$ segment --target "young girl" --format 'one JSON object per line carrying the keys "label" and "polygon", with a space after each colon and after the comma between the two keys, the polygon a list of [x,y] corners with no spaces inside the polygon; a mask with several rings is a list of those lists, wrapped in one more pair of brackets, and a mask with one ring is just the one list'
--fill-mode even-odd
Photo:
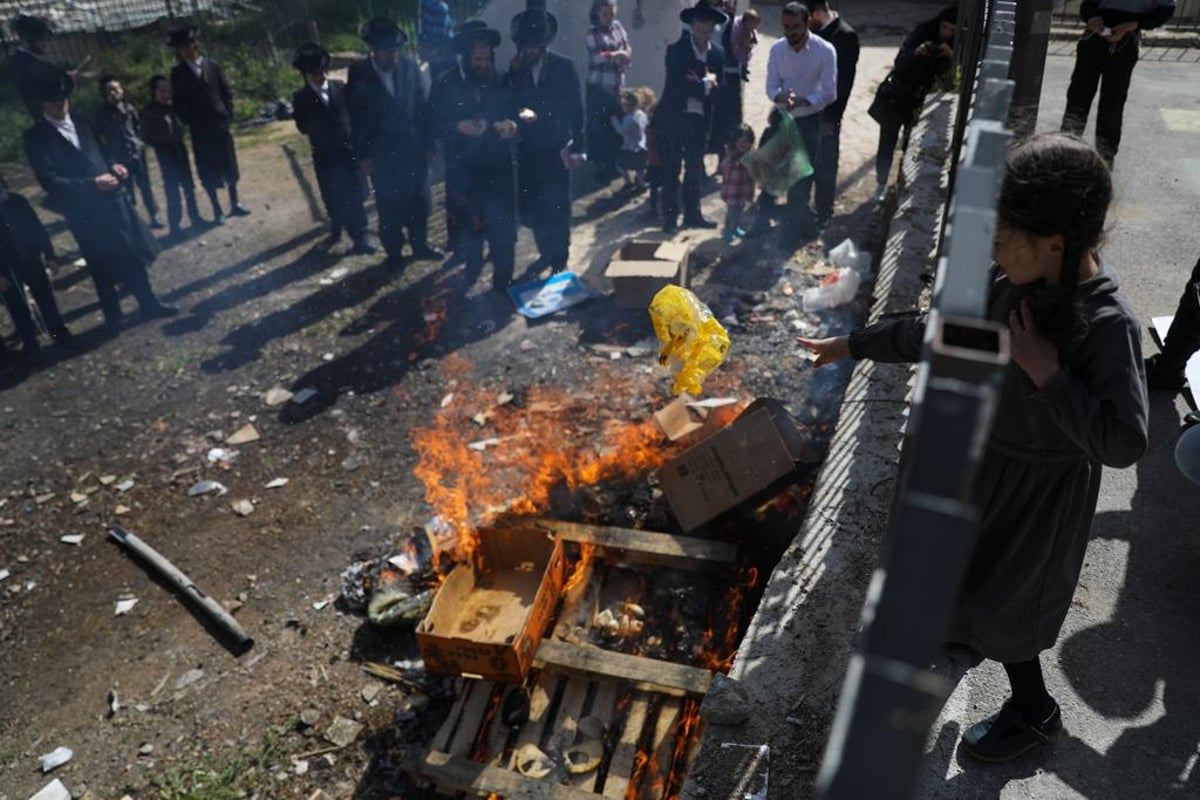
{"label": "young girl", "polygon": [[[1103,466],[1126,467],[1137,461],[1147,445],[1147,398],[1143,381],[1139,325],[1115,278],[1097,255],[1112,194],[1110,171],[1099,154],[1079,139],[1062,133],[1037,136],[1012,150],[999,201],[994,257],[997,266],[989,301],[989,318],[1010,326],[1012,359],[995,416],[977,487],[983,514],[978,540],[960,589],[959,602],[948,638],[1004,665],[1013,693],[998,713],[966,730],[962,742],[965,752],[982,761],[1006,761],[1046,743],[1061,726],[1060,708],[1045,688],[1038,654],[1054,645],[1070,605],[1085,555]],[[916,361],[921,354],[923,320],[882,321],[847,337],[797,341],[817,354],[818,367],[848,356],[886,361]]]}
{"label": "young girl", "polygon": [[612,117],[612,126],[621,137],[622,141],[621,148],[617,156],[617,165],[624,175],[624,188],[640,190],[645,186],[648,117],[641,107],[641,103],[638,91],[624,90],[620,97],[621,115]]}
{"label": "young girl", "polygon": [[755,132],[747,125],[741,124],[735,130],[730,141],[726,145],[724,158],[720,166],[720,171],[723,179],[720,196],[727,206],[726,218],[723,238],[726,243],[732,243],[735,238],[744,236],[745,232],[740,226],[742,215],[745,209],[753,202],[755,194],[755,184],[748,169],[741,162],[742,158],[754,148]]}
{"label": "young girl", "polygon": [[654,91],[646,86],[636,90],[641,110],[646,114],[648,121],[646,132],[646,167],[644,179],[649,189],[645,215],[646,219],[651,222],[659,222],[659,191],[661,184],[661,169],[654,118],[657,101]]}

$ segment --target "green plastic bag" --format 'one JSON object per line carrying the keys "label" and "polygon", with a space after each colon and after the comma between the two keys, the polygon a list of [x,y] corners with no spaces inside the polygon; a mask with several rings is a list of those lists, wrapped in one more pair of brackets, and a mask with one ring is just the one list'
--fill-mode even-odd
{"label": "green plastic bag", "polygon": [[781,111],[782,120],[778,132],[763,146],[743,156],[741,163],[746,166],[755,182],[762,190],[777,198],[784,198],[792,186],[801,180],[812,175],[814,170],[799,129],[792,114]]}

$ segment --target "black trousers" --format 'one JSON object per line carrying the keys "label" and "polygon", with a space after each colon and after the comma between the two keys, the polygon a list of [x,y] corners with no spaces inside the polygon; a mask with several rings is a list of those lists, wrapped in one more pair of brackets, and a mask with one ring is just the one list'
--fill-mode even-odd
{"label": "black trousers", "polygon": [[614,169],[622,141],[612,125],[612,117],[621,113],[619,98],[596,86],[588,85],[586,94],[587,102],[587,129],[586,133],[588,160],[599,169]]}
{"label": "black trousers", "polygon": [[708,134],[708,119],[698,114],[684,113],[664,121],[659,130],[659,139],[663,217],[668,225],[677,223],[680,209],[680,179],[681,167],[683,172],[682,189],[682,207],[684,219],[700,217],[701,186],[705,176],[704,158],[706,150]]}
{"label": "black trousers", "polygon": [[240,177],[240,173],[233,139],[228,128],[220,125],[191,127],[192,140],[198,177],[202,185],[210,194],[217,189],[228,185],[233,190]]}
{"label": "black trousers", "polygon": [[49,333],[56,337],[66,331],[66,326],[60,313],[52,287],[42,264],[33,262],[17,266],[5,275],[12,284],[3,293],[3,301],[11,316],[18,335],[26,345],[36,345],[38,338],[37,329],[20,284],[27,285]]}
{"label": "black trousers", "polygon": [[186,204],[190,220],[194,225],[200,220],[195,193],[195,186],[187,149],[182,142],[175,147],[169,148],[156,148],[155,152],[161,170],[169,227],[172,232],[179,229],[182,217],[181,194]]}
{"label": "black trousers", "polygon": [[1200,349],[1200,260],[1198,260],[1192,272],[1187,285],[1181,297],[1169,332],[1163,344],[1160,360],[1165,367],[1174,372],[1182,372],[1191,355]]}
{"label": "black trousers", "polygon": [[783,232],[785,238],[793,241],[808,240],[817,236],[816,215],[810,203],[814,185],[816,172],[819,168],[821,145],[822,140],[819,113],[795,119],[814,169],[814,174],[797,182],[789,189],[786,215]]}
{"label": "black trousers", "polygon": [[415,248],[420,248],[428,245],[428,218],[430,211],[430,201],[425,166],[414,169],[410,166],[403,167],[375,161],[371,182],[375,193],[379,239],[387,255],[394,260],[401,257],[406,240]]}
{"label": "black trousers", "polygon": [[723,81],[714,99],[714,112],[708,148],[709,153],[723,154],[725,146],[731,142],[734,132],[742,124],[744,115],[743,82],[740,69],[733,70],[727,69],[723,76]]}
{"label": "black trousers", "polygon": [[[147,210],[151,217],[157,217],[158,211],[158,206],[153,194],[144,151],[134,158],[127,158],[123,163],[129,171],[132,182],[140,193]],[[130,197],[136,206],[137,193],[135,193],[131,184],[129,188]]]}
{"label": "black trousers", "polygon": [[350,153],[313,151],[313,162],[319,190],[334,232],[340,233],[344,228],[356,243],[365,241],[367,220],[364,208],[365,194],[364,179],[357,163]]}
{"label": "black trousers", "polygon": [[1087,36],[1078,43],[1075,64],[1069,84],[1062,126],[1064,132],[1082,135],[1087,122],[1091,105],[1099,86],[1100,95],[1095,125],[1097,150],[1111,163],[1119,148],[1122,130],[1123,112],[1133,71],[1139,56],[1139,36],[1133,32],[1114,45],[1097,35]]}
{"label": "black trousers", "polygon": [[469,173],[470,187],[469,196],[470,221],[464,233],[462,247],[465,253],[467,274],[472,284],[481,272],[484,260],[484,243],[488,248],[488,253],[493,265],[493,289],[506,290],[513,280],[517,237],[515,178],[511,164],[471,169]]}
{"label": "black trousers", "polygon": [[546,150],[518,151],[519,210],[521,222],[531,229],[543,264],[557,271],[566,268],[569,258],[571,209],[570,186],[570,173],[564,165],[558,150]]}
{"label": "black trousers", "polygon": [[815,189],[814,208],[818,221],[831,218],[835,199],[840,155],[840,143],[841,119],[835,123],[822,122],[823,128],[821,134],[819,150],[815,163]]}
{"label": "black trousers", "polygon": [[876,182],[881,185],[886,184],[894,159],[895,152],[899,142],[902,129],[901,125],[881,124],[879,138],[875,160]]}

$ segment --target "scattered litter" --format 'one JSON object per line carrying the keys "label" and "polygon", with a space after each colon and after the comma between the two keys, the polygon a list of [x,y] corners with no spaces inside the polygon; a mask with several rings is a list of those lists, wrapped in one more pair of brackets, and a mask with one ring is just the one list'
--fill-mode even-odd
{"label": "scattered litter", "polygon": [[407,574],[412,574],[420,570],[420,566],[417,560],[411,553],[406,552],[388,558],[387,563],[392,566]]}
{"label": "scattered litter", "polygon": [[229,445],[240,445],[250,443],[260,439],[260,435],[252,424],[248,424],[239,429],[226,439],[225,443]]}
{"label": "scattered litter", "polygon": [[502,440],[498,438],[492,437],[467,444],[468,449],[481,452],[486,451],[487,448],[496,446],[500,444]]}
{"label": "scattered litter", "polygon": [[794,716],[785,716],[784,722],[798,727],[804,727],[804,724],[802,720]]}
{"label": "scattered litter", "polygon": [[82,503],[87,501],[88,495],[77,491],[72,491],[70,494],[70,501],[77,504]]}
{"label": "scattered litter", "polygon": [[520,747],[514,756],[514,762],[518,772],[526,777],[533,779],[541,779],[548,775],[553,769],[553,762],[550,756],[532,743],[526,743]]}
{"label": "scattered litter", "polygon": [[6,580],[11,574],[10,570],[6,569],[0,569],[0,581]]}
{"label": "scattered litter", "polygon": [[204,670],[200,668],[193,668],[184,673],[176,682],[174,686],[176,691],[181,690],[202,679],[204,675]]}
{"label": "scattered litter", "polygon": [[806,313],[845,305],[854,299],[861,283],[861,277],[857,271],[844,266],[822,280],[818,286],[806,289],[803,295],[803,308]]}
{"label": "scattered litter", "polygon": [[118,516],[122,516],[126,514],[130,513],[131,509],[124,505],[118,504],[114,509],[114,515]]}
{"label": "scattered litter", "polygon": [[47,754],[40,756],[39,760],[43,774],[47,773],[60,766],[70,761],[73,756],[73,752],[69,747],[61,746]]}
{"label": "scattered litter", "polygon": [[207,454],[207,460],[211,463],[226,463],[231,461],[235,458],[236,454],[223,448],[217,447],[209,450]]}
{"label": "scattered litter", "polygon": [[450,405],[453,400],[454,395],[453,393],[449,393],[444,396],[440,402],[440,407],[444,409]]}
{"label": "scattered litter", "polygon": [[655,420],[670,441],[677,441],[694,432],[703,428],[706,411],[704,407],[694,408],[682,398],[677,398],[654,413]]}
{"label": "scattered litter", "polygon": [[189,488],[188,493],[189,497],[194,497],[216,492],[217,496],[224,496],[229,491],[224,485],[219,482],[211,480],[206,480],[195,484]]}
{"label": "scattered litter", "polygon": [[304,388],[294,394],[290,401],[298,405],[302,405],[317,395],[317,390],[310,388]]}
{"label": "scattered litter", "polygon": [[247,499],[241,499],[231,503],[232,510],[238,515],[244,517],[248,516],[254,512],[255,508],[253,502]]}
{"label": "scattered litter", "polygon": [[127,492],[135,486],[135,481],[131,478],[129,478],[116,484],[115,488],[118,492],[123,493]]}
{"label": "scattered litter", "polygon": [[320,285],[325,286],[330,286],[344,278],[348,273],[348,269],[344,268],[338,268],[333,270],[325,277],[319,280]]}
{"label": "scattered litter", "polygon": [[153,754],[154,748],[152,744],[148,743],[143,743],[138,750],[138,756],[149,756]]}
{"label": "scattered litter", "polygon": [[346,747],[353,743],[364,729],[365,725],[337,715],[323,735],[326,740],[337,747]]}
{"label": "scattered litter", "polygon": [[327,352],[322,355],[322,360],[326,362],[331,362],[334,360],[335,356],[332,352]]}
{"label": "scattered litter", "polygon": [[72,800],[72,796],[69,790],[64,786],[60,780],[56,779],[44,787],[28,800]]}
{"label": "scattered litter", "polygon": [[36,496],[35,501],[37,505],[42,505],[50,501],[56,496],[54,492]]}
{"label": "scattered litter", "polygon": [[871,275],[872,259],[871,254],[858,249],[851,239],[847,238],[829,252],[829,256],[835,265],[842,268],[852,268],[863,277]]}
{"label": "scattered litter", "polygon": [[266,392],[264,398],[265,404],[270,407],[281,405],[289,400],[293,399],[294,395],[291,391],[281,387],[273,387]]}
{"label": "scattered litter", "polygon": [[83,534],[74,533],[76,534],[65,534],[60,537],[60,541],[65,544],[73,545],[77,546],[81,544],[84,538]]}
{"label": "scattered litter", "polygon": [[30,580],[25,583],[24,588],[26,592],[31,592],[38,585],[36,581]]}
{"label": "scattered litter", "polygon": [[284,487],[289,483],[289,479],[285,477],[280,477],[272,480],[265,484],[263,488],[270,489],[275,489]]}
{"label": "scattered litter", "polygon": [[115,615],[120,616],[128,614],[137,604],[140,601],[136,598],[131,598],[127,599],[121,599],[116,602],[115,607]]}
{"label": "scattered litter", "polygon": [[536,349],[536,345],[532,341],[528,339],[524,339],[519,343],[518,347],[521,352],[529,352]]}
{"label": "scattered litter", "polygon": [[304,759],[299,759],[292,762],[294,775],[303,776],[309,771],[309,761]]}
{"label": "scattered litter", "polygon": [[375,701],[384,688],[382,684],[376,683],[370,683],[363,687],[359,694],[365,703],[370,704]]}
{"label": "scattered litter", "polygon": [[723,398],[712,398],[701,400],[689,400],[684,402],[688,407],[696,409],[710,409],[722,407],[738,403],[738,398],[734,397],[725,397]]}
{"label": "scattered litter", "polygon": [[115,715],[122,707],[117,694],[115,690],[109,690],[107,697],[107,712],[106,716],[111,717]]}
{"label": "scattered litter", "polygon": [[313,602],[312,606],[314,610],[320,611],[332,603],[335,597],[333,594],[320,600]]}
{"label": "scattered litter", "polygon": [[503,406],[508,404],[516,398],[513,394],[506,392],[502,392],[497,396],[496,405],[499,406]]}
{"label": "scattered litter", "polygon": [[565,271],[556,274],[545,280],[537,280],[510,287],[508,292],[519,313],[527,318],[536,319],[560,311],[588,300],[596,296],[579,279],[572,271]]}

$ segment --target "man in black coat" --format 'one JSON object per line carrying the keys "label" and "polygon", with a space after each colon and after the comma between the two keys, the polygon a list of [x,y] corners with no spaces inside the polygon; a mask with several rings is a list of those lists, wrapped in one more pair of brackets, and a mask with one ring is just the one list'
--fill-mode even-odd
{"label": "man in black coat", "polygon": [[678,229],[680,208],[680,170],[684,170],[682,190],[684,226],[710,229],[718,226],[715,221],[703,215],[700,208],[701,188],[705,173],[704,158],[708,134],[713,117],[714,101],[721,82],[725,59],[723,51],[713,40],[716,25],[728,24],[728,16],[703,0],[679,13],[681,21],[692,29],[667,48],[665,59],[665,85],[655,115],[662,179],[662,201],[665,232],[672,233]]}
{"label": "man in black coat", "polygon": [[125,99],[122,83],[115,76],[104,75],[98,80],[102,103],[96,113],[95,128],[107,161],[122,164],[129,170],[132,179],[129,186],[131,200],[137,201],[132,185],[136,184],[151,219],[150,228],[155,229],[163,227],[158,218],[158,207],[151,188],[145,157],[145,147],[141,137],[140,120],[137,112]]}
{"label": "man in black coat", "polygon": [[54,251],[48,233],[27,200],[20,195],[9,191],[0,177],[0,294],[9,311],[18,334],[23,343],[23,355],[28,358],[39,353],[38,330],[28,305],[22,286],[28,287],[48,332],[60,345],[71,346],[73,339],[62,318],[46,270],[54,263]]}
{"label": "man in black coat", "polygon": [[329,245],[339,242],[343,229],[348,232],[354,244],[352,252],[356,254],[371,254],[376,250],[367,240],[367,220],[364,208],[365,182],[354,154],[349,117],[346,101],[346,84],[341,81],[328,79],[326,73],[330,63],[330,54],[314,42],[300,45],[292,64],[303,76],[306,85],[293,94],[293,117],[298,129],[309,138],[319,190],[331,222]]}
{"label": "man in black coat", "polygon": [[145,142],[153,148],[160,167],[166,201],[170,237],[179,236],[182,217],[181,194],[186,202],[190,224],[194,226],[204,224],[197,205],[188,149],[184,139],[183,128],[172,109],[170,84],[166,76],[156,75],[149,80],[150,100],[143,109],[140,119],[141,134]]}
{"label": "man in black coat", "polygon": [[222,223],[224,216],[217,198],[217,189],[227,185],[229,193],[230,216],[243,216],[251,213],[239,202],[237,185],[240,176],[236,152],[230,129],[233,118],[233,103],[232,92],[220,64],[202,55],[199,29],[191,24],[170,30],[167,44],[174,49],[178,62],[172,69],[170,75],[173,102],[176,112],[190,130],[198,176],[213,206],[215,224]]}
{"label": "man in black coat", "polygon": [[44,18],[19,13],[11,20],[10,27],[21,43],[17,50],[8,57],[6,64],[7,71],[31,117],[36,120],[41,118],[41,106],[33,86],[25,79],[35,63],[47,63],[43,57],[45,40],[51,36],[51,28]]}
{"label": "man in black coat", "polygon": [[427,227],[430,205],[428,182],[428,163],[432,148],[428,105],[416,60],[400,53],[408,38],[391,19],[374,18],[361,27],[360,35],[370,48],[369,58],[350,65],[347,87],[347,100],[355,155],[364,174],[369,177],[376,197],[380,240],[391,264],[399,265],[406,240],[411,245],[413,258],[439,260],[445,255],[429,244]]}
{"label": "man in black coat", "polygon": [[842,122],[855,78],[860,49],[858,33],[830,6],[829,0],[816,0],[808,4],[810,9],[809,28],[814,33],[832,44],[837,54],[837,100],[821,111],[821,136],[819,152],[815,161],[815,210],[818,224],[823,226],[831,218],[835,196],[840,154],[840,134]]}
{"label": "man in black coat", "polygon": [[517,108],[521,139],[517,149],[519,194],[518,205],[521,222],[532,230],[539,253],[538,266],[558,272],[567,268],[569,257],[571,209],[570,169],[584,161],[584,108],[579,78],[571,60],[547,49],[557,35],[558,23],[554,15],[540,9],[530,9],[514,16],[509,34],[519,50],[508,77]]}
{"label": "man in black coat", "polygon": [[460,57],[459,65],[443,74],[434,85],[431,100],[435,135],[443,141],[445,150],[448,228],[452,219],[459,238],[457,249],[464,254],[471,283],[483,267],[483,245],[487,241],[493,266],[493,289],[504,292],[513,278],[517,234],[515,199],[514,152],[518,130],[517,109],[509,85],[497,74],[494,51],[501,41],[500,33],[483,25],[467,25],[453,40]]}
{"label": "man in black coat", "polygon": [[156,257],[155,243],[137,215],[123,186],[130,176],[124,165],[107,163],[94,134],[84,121],[71,118],[69,96],[74,87],[72,78],[58,67],[47,65],[33,69],[29,76],[43,109],[42,118],[23,133],[24,145],[30,165],[53,206],[61,210],[83,256],[93,280],[109,333],[118,331],[122,314],[116,285],[120,284],[134,294],[145,317],[175,316],[177,309],[161,303],[151,288],[146,269]]}

